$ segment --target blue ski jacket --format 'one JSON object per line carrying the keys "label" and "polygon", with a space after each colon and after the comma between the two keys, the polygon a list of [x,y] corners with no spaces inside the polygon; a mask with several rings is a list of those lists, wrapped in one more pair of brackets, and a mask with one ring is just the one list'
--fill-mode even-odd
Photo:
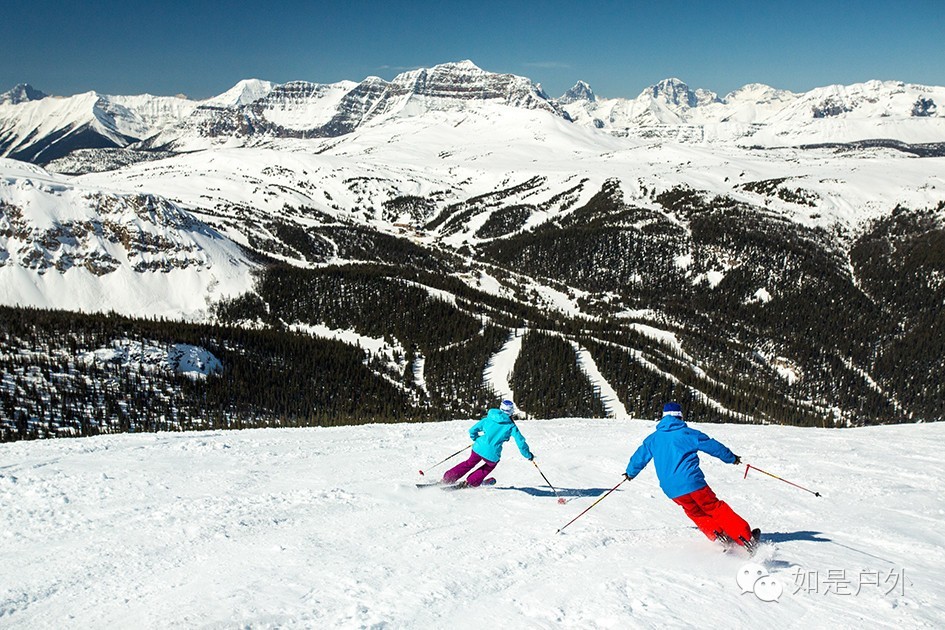
{"label": "blue ski jacket", "polygon": [[631,457],[626,470],[627,476],[634,477],[644,469],[652,458],[655,462],[655,466],[661,489],[671,499],[690,493],[707,485],[702,471],[699,466],[698,451],[702,451],[731,464],[735,462],[735,456],[730,449],[700,431],[690,428],[679,418],[667,415],[660,420],[654,432],[647,437]]}
{"label": "blue ski jacket", "polygon": [[527,459],[532,459],[532,455],[525,439],[509,415],[497,409],[490,409],[485,417],[470,428],[469,433],[470,437],[474,442],[472,450],[487,461],[496,462],[500,461],[503,444],[513,436],[523,457]]}

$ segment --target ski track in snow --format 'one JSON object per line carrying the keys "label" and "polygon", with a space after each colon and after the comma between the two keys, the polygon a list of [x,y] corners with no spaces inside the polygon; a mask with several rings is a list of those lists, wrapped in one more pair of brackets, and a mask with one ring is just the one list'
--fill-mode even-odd
{"label": "ski track in snow", "polygon": [[[496,471],[498,486],[452,493],[414,489],[415,469],[438,460],[463,440],[470,421],[430,424],[110,436],[0,444],[0,627],[277,627],[412,628],[835,627],[937,628],[945,624],[945,537],[942,532],[945,467],[939,454],[945,425],[910,425],[834,430],[766,426],[698,425],[750,462],[825,494],[820,499],[754,471],[744,480],[743,469],[703,456],[703,468],[714,490],[769,537],[755,559],[783,584],[785,592],[777,603],[764,602],[737,587],[735,576],[748,559],[739,551],[724,554],[700,534],[658,488],[652,466],[557,536],[554,532],[617,482],[633,449],[655,425],[646,421],[564,419],[520,422],[547,476],[571,502],[560,506],[533,468],[509,448]],[[881,573],[880,586],[863,586],[859,594],[795,591],[792,567],[827,578],[829,571],[843,571],[854,587],[861,571]],[[902,571],[905,581],[887,594],[886,575]]]}

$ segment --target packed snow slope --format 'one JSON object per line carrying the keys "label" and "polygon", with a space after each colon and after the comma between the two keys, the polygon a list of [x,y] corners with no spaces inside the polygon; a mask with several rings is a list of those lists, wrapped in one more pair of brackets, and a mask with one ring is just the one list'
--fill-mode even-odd
{"label": "packed snow slope", "polygon": [[784,588],[779,601],[769,602],[739,588],[736,578],[748,558],[740,552],[725,553],[703,537],[659,490],[652,466],[560,534],[555,531],[617,483],[633,449],[654,426],[652,422],[572,419],[520,423],[543,471],[570,502],[560,506],[534,469],[508,445],[493,488],[453,492],[416,488],[417,468],[425,468],[463,444],[469,422],[209,433],[120,435],[0,445],[0,627],[200,627],[623,628],[627,627],[936,628],[945,625],[945,538],[941,526],[945,512],[945,467],[939,454],[945,424],[889,426],[850,430],[724,425],[700,426],[751,463],[823,493],[820,499],[771,478],[703,456],[703,469],[716,492],[766,534],[767,541],[754,559]]}

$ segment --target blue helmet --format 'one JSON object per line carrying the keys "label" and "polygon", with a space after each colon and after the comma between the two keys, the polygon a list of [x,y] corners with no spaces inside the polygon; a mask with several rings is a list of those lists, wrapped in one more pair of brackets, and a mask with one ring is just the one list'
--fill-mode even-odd
{"label": "blue helmet", "polygon": [[499,407],[500,410],[510,416],[514,414],[515,410],[515,404],[510,400],[503,400]]}

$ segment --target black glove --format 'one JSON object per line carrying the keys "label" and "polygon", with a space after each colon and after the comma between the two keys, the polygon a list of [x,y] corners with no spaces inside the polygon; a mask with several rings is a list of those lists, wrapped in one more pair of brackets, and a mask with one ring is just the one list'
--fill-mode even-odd
{"label": "black glove", "polygon": [[737,456],[736,454],[733,464],[736,465],[740,465],[742,462],[740,456]]}
{"label": "black glove", "polygon": [[534,461],[534,454],[533,454],[527,459],[530,461]]}
{"label": "black glove", "polygon": [[635,478],[626,473],[624,473],[624,476],[625,480],[629,481]]}

